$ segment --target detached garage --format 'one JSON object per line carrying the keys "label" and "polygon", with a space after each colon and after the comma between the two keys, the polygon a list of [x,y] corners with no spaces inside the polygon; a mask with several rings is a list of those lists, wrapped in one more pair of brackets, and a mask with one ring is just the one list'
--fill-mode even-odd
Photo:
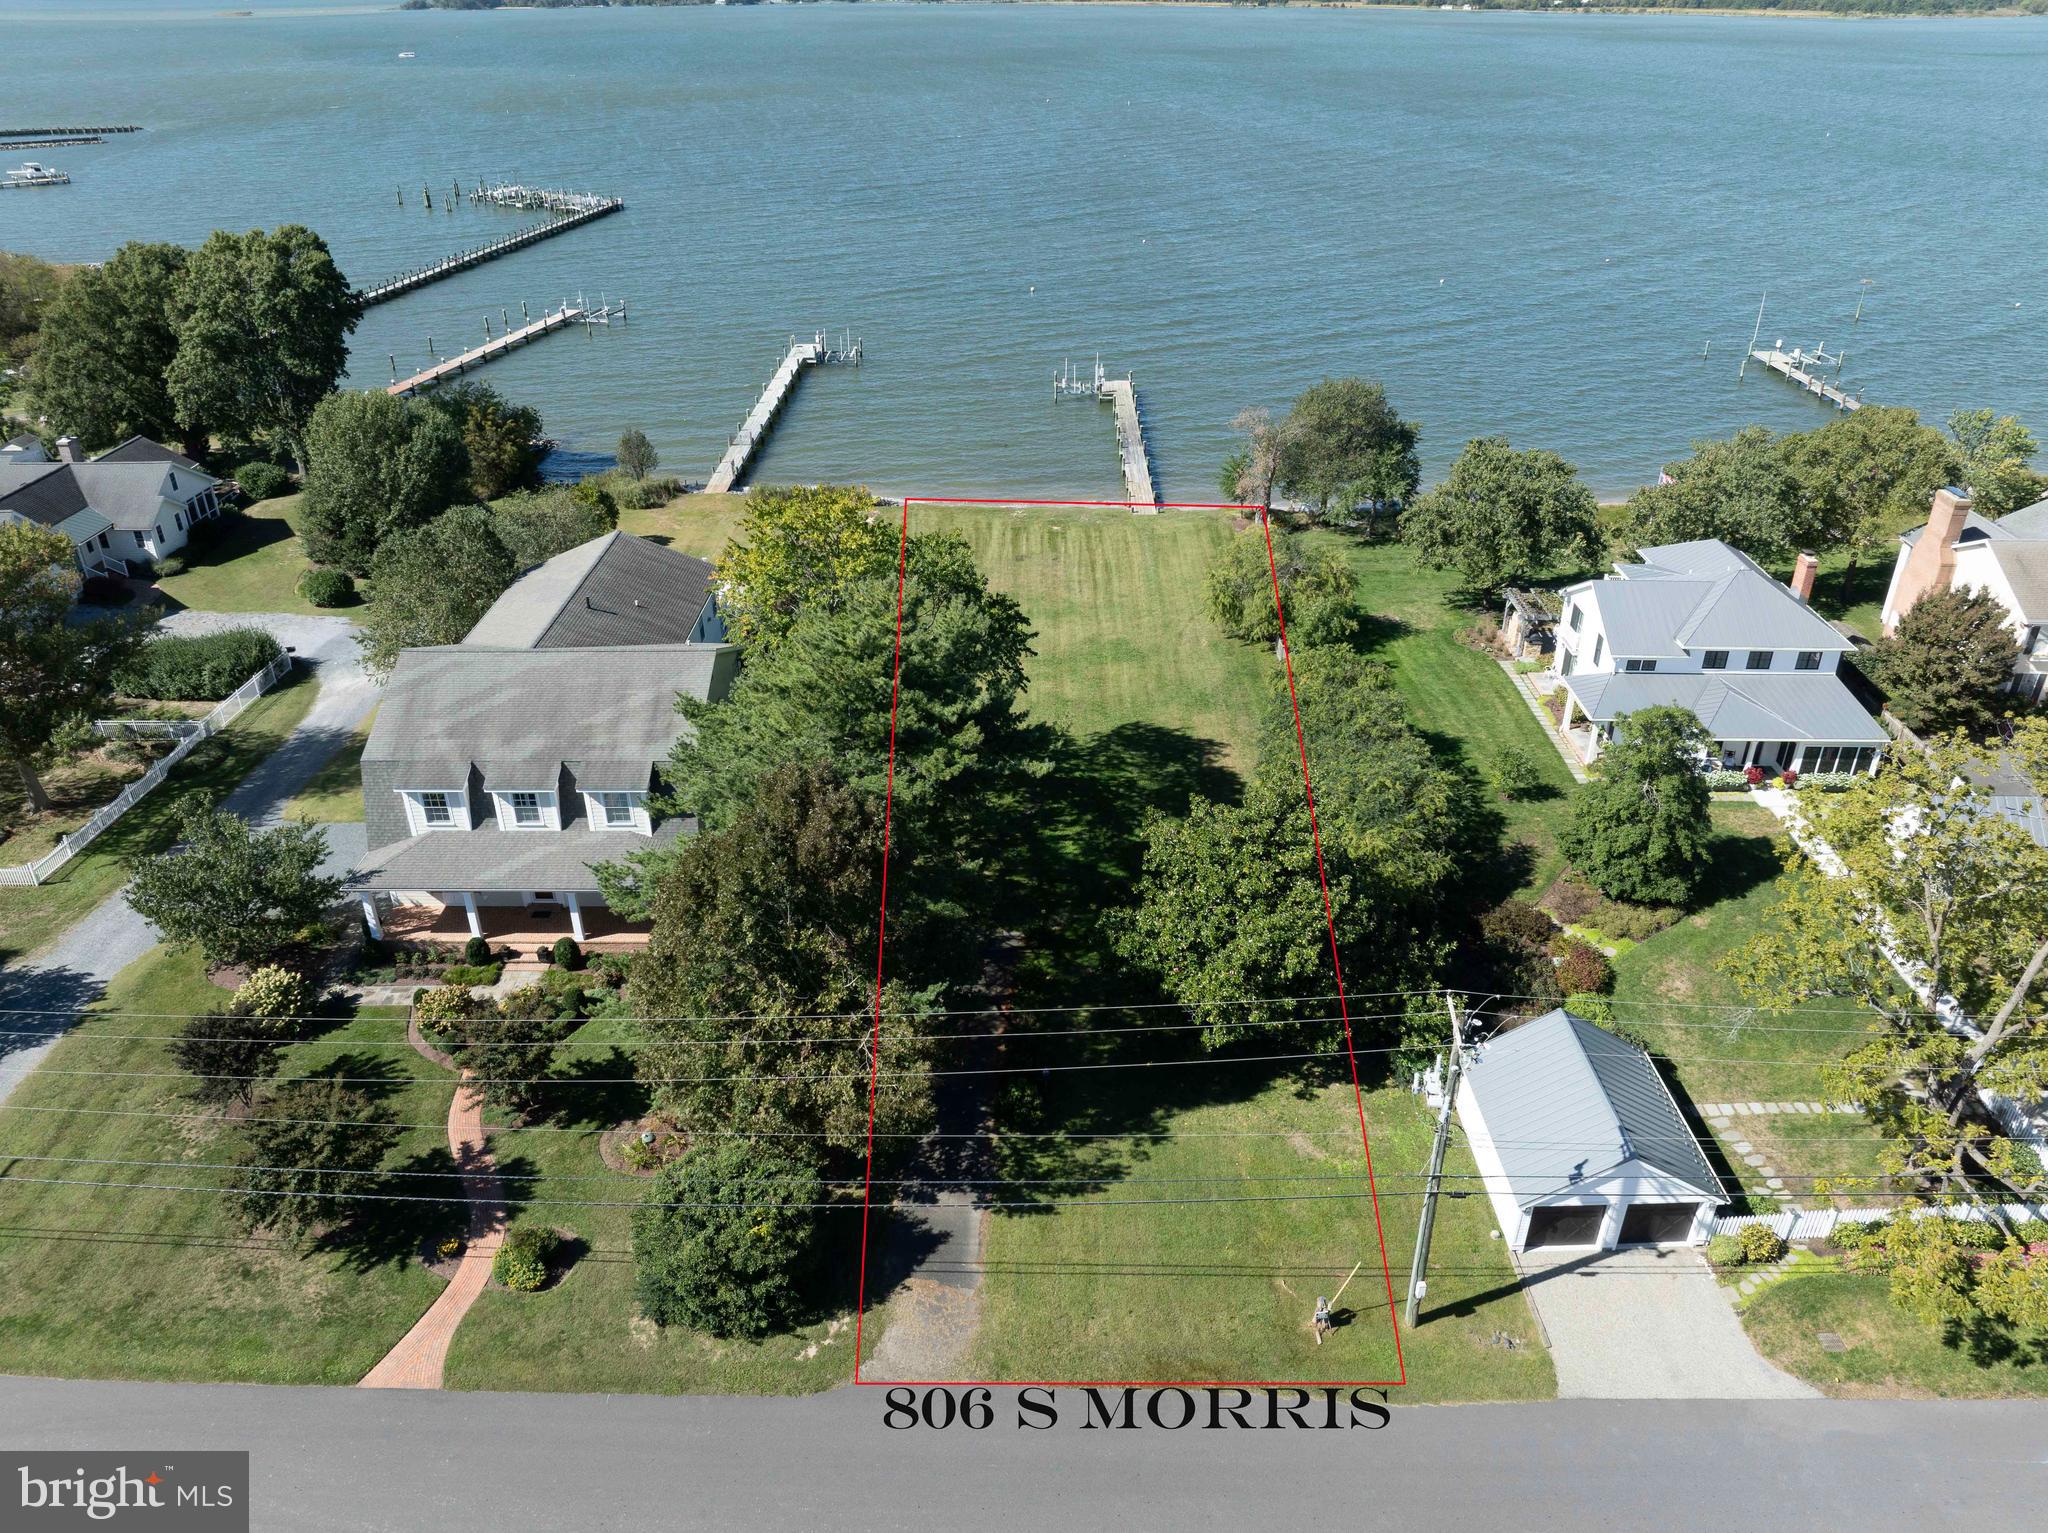
{"label": "detached garage", "polygon": [[1700,1244],[1724,1196],[1718,1178],[1647,1053],[1576,1015],[1557,1010],[1499,1035],[1474,1050],[1459,1086],[1457,1108],[1503,1233],[1514,1251],[1560,1248],[1606,1249],[1621,1245]]}

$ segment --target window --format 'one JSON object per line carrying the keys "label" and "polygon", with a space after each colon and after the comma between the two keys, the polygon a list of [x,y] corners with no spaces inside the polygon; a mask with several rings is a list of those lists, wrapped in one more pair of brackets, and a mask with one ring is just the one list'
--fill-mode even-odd
{"label": "window", "polygon": [[1821,660],[1821,652],[1815,651],[1803,651],[1798,653],[1796,661],[1796,669],[1806,671],[1815,671],[1820,668]]}
{"label": "window", "polygon": [[428,825],[452,825],[452,815],[448,794],[444,792],[430,792],[419,795],[422,817]]}
{"label": "window", "polygon": [[438,830],[468,829],[464,793],[459,790],[400,790],[406,806],[410,832],[415,835]]}
{"label": "window", "polygon": [[1633,673],[1654,672],[1657,667],[1657,661],[1653,659],[1626,659],[1623,663],[1624,672]]}
{"label": "window", "polygon": [[498,826],[501,830],[559,830],[560,825],[556,810],[556,794],[542,790],[507,790],[494,793]]}
{"label": "window", "polygon": [[161,541],[164,536],[160,524],[153,527],[152,531],[156,540]]}
{"label": "window", "polygon": [[511,808],[514,824],[518,826],[538,826],[543,823],[543,817],[540,796],[537,792],[521,792],[512,793],[506,796]]}
{"label": "window", "polygon": [[1600,665],[1604,646],[1604,635],[1598,635],[1596,639],[1591,662],[1595,666]]}
{"label": "window", "polygon": [[1568,677],[1573,673],[1575,657],[1571,651],[1567,650],[1562,653],[1562,660],[1560,668],[1560,675]]}
{"label": "window", "polygon": [[1704,653],[1702,664],[1703,670],[1723,670],[1727,667],[1729,652],[1725,650],[1711,650]]}
{"label": "window", "polygon": [[1752,651],[1748,652],[1746,668],[1751,671],[1766,671],[1771,669],[1774,659],[1774,652],[1768,651]]}
{"label": "window", "polygon": [[140,531],[132,531],[131,535],[136,546],[140,547],[145,544],[145,535]]}
{"label": "window", "polygon": [[599,812],[593,817],[609,828],[634,828],[636,824],[634,795],[627,792],[604,791],[590,794]]}
{"label": "window", "polygon": [[1583,610],[1573,604],[1568,615],[1568,625],[1571,631],[1575,633],[1581,629]]}
{"label": "window", "polygon": [[174,512],[174,520],[177,530],[183,532],[185,524],[182,513]]}

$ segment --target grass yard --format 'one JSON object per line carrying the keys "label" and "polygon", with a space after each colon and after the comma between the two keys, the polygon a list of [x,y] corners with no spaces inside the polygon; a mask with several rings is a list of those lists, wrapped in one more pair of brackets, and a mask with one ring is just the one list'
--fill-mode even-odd
{"label": "grass yard", "polygon": [[[1349,1082],[1309,1088],[1279,1079],[1228,1100],[1199,1101],[1176,1071],[1179,1103],[1122,1073],[1110,1085],[1074,1087],[1076,1110],[1059,1116],[1078,1130],[1104,1132],[1117,1122],[1141,1126],[1128,1138],[1019,1146],[1016,1155],[1046,1164],[1037,1175],[1093,1176],[1092,1190],[1048,1200],[1045,1211],[996,1213],[987,1229],[982,1330],[963,1376],[994,1379],[1393,1380],[1398,1374],[1385,1274],[1370,1201],[1359,1197],[1136,1209],[1107,1200],[1363,1190],[1357,1111]],[[1409,1383],[1396,1396],[1410,1401],[1548,1398],[1555,1378],[1482,1196],[1446,1200],[1440,1208],[1422,1325],[1401,1338]],[[1420,1204],[1411,1194],[1426,1167],[1433,1124],[1421,1103],[1400,1090],[1381,1090],[1366,1099],[1395,1291],[1404,1287]],[[1317,1348],[1309,1324],[1316,1296],[1332,1294],[1359,1260],[1366,1263],[1336,1306],[1341,1325]],[[1474,1170],[1461,1146],[1450,1159],[1452,1173]]]}
{"label": "grass yard", "polygon": [[317,696],[317,683],[302,669],[278,688],[255,702],[221,734],[197,747],[164,781],[44,886],[0,886],[0,963],[35,953],[126,882],[126,860],[163,850],[176,836],[179,800],[187,794],[223,796],[295,729]]}
{"label": "grass yard", "polygon": [[[7,1154],[0,1157],[0,1357],[11,1374],[352,1385],[404,1334],[442,1286],[413,1259],[422,1221],[401,1212],[373,1239],[297,1253],[268,1235],[242,1235],[218,1198],[201,1193],[48,1185],[19,1178],[232,1185],[222,1173],[180,1167],[224,1160],[230,1136],[217,1119],[142,1116],[191,1110],[180,1079],[135,1078],[97,1072],[176,1072],[162,1042],[114,1041],[121,1034],[164,1034],[178,1024],[119,1012],[196,1013],[221,1006],[228,995],[208,982],[199,958],[158,948],[117,976],[97,1015],[68,1035],[0,1110]],[[439,1170],[449,1165],[443,1128],[451,1090],[446,1078],[403,1044],[404,1022],[392,1012],[368,1012],[284,1051],[283,1076],[334,1073],[385,1078],[377,1090],[395,1122],[426,1125],[403,1135],[386,1165]],[[135,1163],[91,1165],[31,1160],[30,1155]],[[438,1179],[408,1179],[407,1190],[444,1187]]]}
{"label": "grass yard", "polygon": [[[1762,1354],[1833,1396],[1988,1398],[2048,1396],[2048,1331],[1969,1344],[1908,1315],[1893,1304],[1883,1275],[1844,1272],[1827,1263],[1815,1263],[1760,1291],[1740,1307],[1743,1324]],[[1818,1340],[1821,1332],[1835,1333],[1847,1346],[1842,1352],[1828,1352]]]}
{"label": "grass yard", "polygon": [[229,520],[218,542],[205,550],[185,553],[189,566],[183,573],[158,580],[156,588],[178,606],[203,611],[327,614],[330,610],[315,607],[298,594],[295,583],[309,566],[295,527],[301,496],[294,494],[256,503]]}
{"label": "grass yard", "polygon": [[620,530],[668,544],[677,550],[707,559],[715,559],[739,529],[747,497],[745,492],[715,495],[698,493],[680,496],[662,507],[645,510],[621,510]]}
{"label": "grass yard", "polygon": [[31,810],[12,770],[0,778],[0,865],[17,865],[34,860],[55,849],[64,835],[76,830],[119,794],[124,785],[147,770],[143,761],[112,761],[96,750],[73,757],[39,775],[51,808],[40,813]]}
{"label": "grass yard", "polygon": [[303,817],[317,823],[360,823],[364,818],[360,768],[362,754],[374,721],[374,712],[358,726],[351,740],[334,754],[300,793],[287,803],[283,812],[286,818]]}

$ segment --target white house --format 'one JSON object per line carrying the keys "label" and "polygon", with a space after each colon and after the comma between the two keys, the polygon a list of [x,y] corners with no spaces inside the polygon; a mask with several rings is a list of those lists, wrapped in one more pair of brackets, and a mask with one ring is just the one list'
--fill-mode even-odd
{"label": "white house", "polygon": [[2028,702],[2041,702],[2048,691],[2048,499],[1993,520],[1977,515],[1964,491],[1946,488],[1936,494],[1928,523],[1903,533],[1881,616],[1884,633],[1893,634],[1907,611],[1929,590],[1948,589],[1987,592],[1999,603],[2022,647],[2009,688]]}
{"label": "white house", "polygon": [[1479,1044],[1460,1081],[1456,1107],[1501,1232],[1511,1250],[1698,1244],[1706,1239],[1717,1209],[1726,1201],[1720,1182],[1647,1053],[1612,1034],[1560,1008]]}
{"label": "white house", "polygon": [[1837,674],[1851,641],[1808,607],[1817,562],[1802,553],[1791,586],[1778,582],[1742,552],[1716,539],[1644,548],[1638,563],[1616,562],[1613,574],[1565,588],[1555,631],[1554,679],[1566,690],[1565,732],[1586,762],[1596,760],[1623,715],[1657,705],[1679,705],[1694,714],[1715,740],[1715,764],[1732,770],[1753,766],[1806,772],[1873,771],[1888,735]]}
{"label": "white house", "polygon": [[71,540],[80,568],[87,573],[132,574],[135,565],[152,563],[184,547],[198,522],[220,515],[217,481],[184,456],[146,438],[134,437],[91,459],[81,457],[74,438],[59,439],[57,458],[49,457],[35,436],[20,436],[0,447],[0,521],[27,521],[60,531]]}

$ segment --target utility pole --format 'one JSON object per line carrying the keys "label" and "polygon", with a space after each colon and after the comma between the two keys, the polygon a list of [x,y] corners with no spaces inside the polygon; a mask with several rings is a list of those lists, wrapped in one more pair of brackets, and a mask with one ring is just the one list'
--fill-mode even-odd
{"label": "utility pole", "polygon": [[1435,1134],[1421,1220],[1410,1273],[1404,1323],[1411,1327],[1416,1326],[1419,1302],[1425,1290],[1425,1276],[1436,1208],[1441,1192],[1443,1171],[1456,1095],[1463,1067],[1462,1023],[1455,997],[1446,996],[1450,1019],[1452,1040],[1443,1101]]}

